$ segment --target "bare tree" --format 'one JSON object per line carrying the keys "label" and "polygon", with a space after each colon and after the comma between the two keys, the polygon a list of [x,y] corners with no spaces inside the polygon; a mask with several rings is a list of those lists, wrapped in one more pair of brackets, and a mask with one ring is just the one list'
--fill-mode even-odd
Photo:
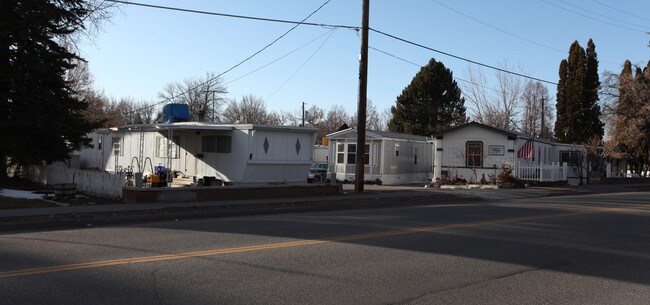
{"label": "bare tree", "polygon": [[646,176],[650,170],[650,60],[643,69],[640,65],[634,65],[628,60],[624,64],[621,74],[608,73],[600,92],[605,98],[604,112],[609,124],[610,140],[615,142],[631,171],[640,176]]}
{"label": "bare tree", "polygon": [[[519,113],[519,104],[523,91],[523,84],[520,77],[501,71],[496,72],[498,86],[500,91],[498,95],[499,96],[498,101],[499,108],[502,113],[502,126],[498,126],[511,130],[517,127],[516,118]],[[506,62],[499,67],[504,70],[509,70],[509,68]]]}
{"label": "bare tree", "polygon": [[472,177],[469,177],[469,183],[478,183],[484,180],[484,177],[478,178],[477,171],[481,166],[487,156],[488,158],[488,153],[485,151],[476,150],[476,148],[473,148],[472,155],[468,154],[466,150],[459,148],[455,148],[453,151],[455,157],[462,163],[461,167],[467,166],[472,172]]}
{"label": "bare tree", "polygon": [[157,122],[161,118],[161,114],[156,108],[154,103],[144,101],[136,102],[131,97],[125,97],[118,100],[111,100],[105,107],[105,111],[107,118],[105,125],[107,127],[118,127],[129,124],[152,124]]}
{"label": "bare tree", "polygon": [[341,126],[350,122],[350,118],[345,110],[342,105],[333,105],[327,113],[325,121],[323,123],[323,127],[327,134],[332,133],[338,131]]}
{"label": "bare tree", "polygon": [[308,127],[317,127],[323,119],[324,117],[324,110],[321,108],[315,105],[311,105],[306,111],[305,109],[305,126]]}
{"label": "bare tree", "polygon": [[540,81],[527,81],[522,97],[524,103],[521,124],[521,131],[534,136],[544,138],[552,138],[551,134],[553,118],[553,113],[547,88]]}
{"label": "bare tree", "polygon": [[488,91],[488,83],[486,78],[480,69],[473,70],[468,66],[466,72],[466,76],[469,80],[469,84],[465,84],[463,87],[463,94],[470,105],[469,109],[472,113],[470,114],[474,121],[484,124],[489,124],[495,114],[494,115],[495,110],[491,102],[491,97]]}
{"label": "bare tree", "polygon": [[73,96],[78,100],[88,104],[88,108],[83,111],[83,117],[90,122],[103,124],[107,119],[107,115],[105,110],[107,102],[106,97],[100,92],[94,89],[94,80],[92,75],[89,70],[87,62],[79,59],[72,59],[74,67],[66,71],[65,79],[70,84],[70,88],[73,92]]}
{"label": "bare tree", "polygon": [[227,92],[226,88],[223,84],[222,78],[218,77],[212,72],[207,72],[205,78],[193,79],[187,79],[182,82],[170,83],[165,86],[162,92],[158,93],[158,97],[169,101],[173,103],[180,103],[189,105],[190,115],[190,120],[195,121],[204,121],[209,120],[215,122],[220,121],[219,113],[221,108],[226,103],[223,97]]}
{"label": "bare tree", "polygon": [[245,95],[239,102],[235,99],[231,99],[223,113],[224,122],[235,123],[260,124],[268,124],[277,123],[278,116],[270,116],[267,111],[265,102],[261,98],[250,95]]}
{"label": "bare tree", "polygon": [[584,144],[587,164],[587,170],[588,174],[587,179],[588,184],[590,178],[598,178],[606,175],[606,170],[607,166],[611,161],[611,157],[615,147],[613,141],[602,141],[599,136],[594,136]]}
{"label": "bare tree", "polygon": [[[380,121],[380,116],[375,106],[372,101],[368,99],[366,105],[366,130],[381,130]],[[358,120],[358,116],[355,111],[355,115],[350,118],[350,127],[357,127]]]}
{"label": "bare tree", "polygon": [[85,0],[78,6],[88,12],[81,21],[83,24],[80,31],[75,31],[72,33],[61,33],[57,38],[60,45],[64,46],[73,53],[79,53],[79,42],[85,39],[92,42],[96,35],[100,32],[102,27],[105,22],[110,22],[110,20],[117,11],[119,11],[121,3],[103,0]]}
{"label": "bare tree", "polygon": [[380,112],[379,117],[378,129],[377,130],[383,131],[387,131],[388,129],[388,122],[391,120],[392,116],[391,108],[389,107],[384,109],[384,110]]}
{"label": "bare tree", "polygon": [[[471,115],[475,121],[484,124],[511,130],[517,127],[517,121],[516,117],[519,115],[519,104],[523,91],[523,85],[520,78],[511,74],[500,71],[496,71],[495,75],[498,89],[490,89],[486,77],[479,68],[472,70],[469,67],[466,73],[469,83],[465,85],[463,89],[464,95],[470,103]],[[504,70],[512,70],[506,62],[498,66]]]}

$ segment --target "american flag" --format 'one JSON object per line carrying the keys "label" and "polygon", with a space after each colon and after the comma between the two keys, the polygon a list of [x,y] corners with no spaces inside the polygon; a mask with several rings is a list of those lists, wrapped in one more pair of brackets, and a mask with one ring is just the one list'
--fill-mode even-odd
{"label": "american flag", "polygon": [[530,139],[528,139],[517,152],[517,158],[530,159],[534,160],[534,141]]}

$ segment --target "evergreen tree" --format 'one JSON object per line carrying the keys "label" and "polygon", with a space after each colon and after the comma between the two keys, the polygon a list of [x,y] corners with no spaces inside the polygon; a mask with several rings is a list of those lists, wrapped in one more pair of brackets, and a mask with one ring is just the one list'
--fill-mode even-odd
{"label": "evergreen tree", "polygon": [[571,46],[568,59],[561,61],[559,75],[560,79],[558,83],[556,112],[557,116],[555,131],[556,137],[560,142],[571,143],[584,143],[594,137],[601,139],[604,133],[603,124],[600,119],[601,111],[598,102],[598,89],[600,85],[598,73],[598,62],[594,43],[590,39],[586,53],[576,40]]}
{"label": "evergreen tree", "polygon": [[84,19],[90,13],[82,0],[32,1],[2,1],[0,9],[0,60],[2,64],[0,74],[0,142],[0,159],[1,157],[0,180],[6,176],[5,159],[15,164],[26,165],[64,160],[70,156],[71,152],[89,144],[90,140],[84,136],[98,126],[84,119],[83,112],[87,107],[87,103],[76,99],[70,85],[65,79],[65,72],[74,67],[73,62],[77,57],[60,44],[61,39],[82,29]]}
{"label": "evergreen tree", "polygon": [[414,77],[410,84],[403,90],[401,95],[397,97],[396,105],[391,107],[392,117],[388,124],[389,131],[427,136],[445,129],[462,124],[466,119],[466,109],[464,103],[464,98],[461,98],[461,92],[457,84],[453,79],[452,72],[441,63],[432,58]]}
{"label": "evergreen tree", "polygon": [[566,110],[566,85],[568,77],[568,63],[566,59],[561,61],[559,71],[559,79],[557,88],[556,103],[556,117],[555,128],[554,132],[557,139],[561,142],[566,142],[566,137],[568,133],[567,122],[567,118],[568,114]]}
{"label": "evergreen tree", "polygon": [[586,51],[586,71],[584,81],[582,107],[582,120],[585,132],[587,132],[583,141],[588,141],[592,138],[596,138],[602,140],[604,133],[604,124],[601,120],[601,109],[599,103],[599,98],[598,91],[600,88],[600,84],[598,68],[598,61],[594,43],[592,39],[589,39]]}

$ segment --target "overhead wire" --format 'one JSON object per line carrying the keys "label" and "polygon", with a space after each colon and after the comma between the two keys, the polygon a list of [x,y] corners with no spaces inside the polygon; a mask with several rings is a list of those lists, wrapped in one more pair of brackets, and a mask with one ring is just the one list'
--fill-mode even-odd
{"label": "overhead wire", "polygon": [[336,30],[336,28],[335,28],[330,31],[330,34],[319,46],[305,62],[287,79],[281,86],[268,96],[265,100],[269,99],[273,96],[280,90],[305,66],[321,49],[325,44],[329,40]]}
{"label": "overhead wire", "polygon": [[564,0],[558,0],[561,2],[567,5],[575,8],[592,14],[598,16],[608,19],[612,21],[630,25],[635,26],[640,28],[644,28],[648,29],[650,27],[642,25],[641,25],[610,17],[605,15],[585,8],[571,3]]}
{"label": "overhead wire", "polygon": [[404,43],[441,54],[450,57],[480,66],[494,70],[517,76],[529,79],[534,80],[553,85],[557,85],[557,83],[539,78],[534,77],[519,73],[511,71],[501,68],[486,64],[473,60],[443,51],[418,43],[397,36],[378,30],[374,28],[369,28],[369,30],[381,35],[400,41]]}
{"label": "overhead wire", "polygon": [[628,27],[624,26],[614,23],[606,21],[587,15],[568,8],[559,5],[546,0],[539,0],[547,4],[563,10],[568,11],[577,15],[593,20],[620,28],[638,32],[647,32],[645,31]]}
{"label": "overhead wire", "polygon": [[241,76],[231,80],[225,83],[224,85],[227,85],[248,76],[269,66],[283,59],[292,54],[309,45],[327,35],[336,29],[334,28],[322,34],[308,42],[293,50],[279,57],[264,65],[245,74]]}
{"label": "overhead wire", "polygon": [[[414,62],[408,60],[388,52],[379,49],[371,46],[368,48],[378,52],[409,64],[422,68],[423,66]],[[497,92],[498,93],[507,94],[507,92],[476,83],[456,76],[453,76],[454,79],[463,82],[471,84],[480,87]]]}
{"label": "overhead wire", "polygon": [[[296,21],[268,18],[239,15],[212,12],[174,7],[155,5],[116,0],[105,0],[111,2],[144,7],[168,10],[190,13],[202,14],[215,16],[236,18],[260,21],[281,23],[294,24],[292,28],[250,56],[228,69],[214,77],[186,91],[190,91],[218,78],[238,67],[265,50],[292,31],[297,27],[301,25],[310,26],[315,26],[329,28],[339,28],[350,29],[358,31],[361,27],[355,26],[341,25],[307,22],[305,21],[331,1],[327,1],[301,21]],[[368,28],[373,32],[393,39],[408,44],[431,51],[453,58],[490,69],[528,79],[539,81],[546,84],[557,85],[557,83],[539,78],[511,71],[501,68],[486,64],[447,52],[443,51],[390,34],[374,28]],[[162,104],[169,101],[173,96],[164,100],[146,107],[132,111],[138,111]],[[546,47],[555,50],[555,49],[535,42],[527,40],[532,43]],[[506,33],[518,37],[518,35],[503,31]],[[466,16],[482,23],[480,20]],[[489,26],[502,31],[496,27],[485,24]],[[435,3],[440,3],[434,0]],[[548,2],[544,0],[540,1]]]}
{"label": "overhead wire", "polygon": [[564,54],[566,52],[559,49],[537,42],[519,35],[510,32],[473,17],[458,10],[439,1],[435,0],[430,0],[433,2],[467,18],[468,18],[486,26],[521,40],[540,46],[544,48]]}
{"label": "overhead wire", "polygon": [[[336,28],[342,28],[356,30],[361,28],[357,26],[339,25],[307,22],[260,17],[242,15],[223,13],[200,10],[182,8],[176,7],[156,5],[149,4],[129,1],[115,0],[105,0],[105,1],[128,5],[136,6],[181,12],[216,16],[240,19],[245,19],[257,21],[292,24],[297,25],[301,25]],[[307,18],[303,20],[309,19]]]}
{"label": "overhead wire", "polygon": [[[306,20],[322,9],[326,5],[332,0],[327,0],[307,16],[299,22],[282,22],[285,23],[289,23],[294,24],[294,26],[256,52],[246,58],[223,72],[193,87],[179,93],[166,98],[163,100],[148,106],[133,110],[128,113],[132,113],[160,105],[169,101],[180,95],[184,94],[208,83],[220,78],[220,77],[245,63],[265,50],[287,35],[299,26],[305,24]],[[192,13],[196,13],[220,16],[227,15],[231,17],[236,15],[232,15],[202,11],[168,7],[131,2],[115,0],[106,0],[111,2],[155,8],[171,10]],[[280,22],[282,21],[272,19],[243,16],[237,16],[242,18],[265,21]],[[312,23],[313,26],[328,26],[330,25],[325,25]],[[340,26],[343,27],[348,28],[350,27]]]}
{"label": "overhead wire", "polygon": [[645,17],[639,16],[629,12],[625,11],[622,10],[607,4],[597,0],[592,0],[592,1],[601,5],[617,11],[621,13],[626,14],[630,16],[635,17],[642,20],[649,21],[650,21],[650,19]]}
{"label": "overhead wire", "polygon": [[[562,54],[566,54],[567,52],[532,40],[516,34],[510,32],[478,19],[471,16],[460,11],[437,0],[430,0],[433,2],[472,20],[506,34],[519,39],[542,47]],[[606,63],[616,65],[621,65],[615,62],[601,59],[600,61]]]}

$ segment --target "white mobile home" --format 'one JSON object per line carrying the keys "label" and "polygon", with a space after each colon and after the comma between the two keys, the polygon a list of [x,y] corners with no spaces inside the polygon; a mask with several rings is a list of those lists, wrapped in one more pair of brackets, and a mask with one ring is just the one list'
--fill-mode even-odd
{"label": "white mobile home", "polygon": [[[432,146],[428,143],[426,137],[379,131],[366,131],[364,178],[368,181],[379,181],[383,184],[389,185],[418,182],[431,178],[433,163]],[[355,180],[356,162],[357,129],[351,128],[327,135],[329,141],[328,164],[328,177],[335,176],[336,180]]]}
{"label": "white mobile home", "polygon": [[175,123],[128,125],[118,128],[100,130],[90,135],[94,147],[80,151],[81,168],[95,168],[114,172],[128,169],[135,172],[140,171],[146,174],[152,172],[155,166],[163,166],[173,171],[180,172],[187,177],[213,177],[228,183],[290,182],[304,182],[312,162],[312,151],[317,129],[309,128],[247,124],[225,124],[194,122],[176,122]]}
{"label": "white mobile home", "polygon": [[[527,179],[533,174],[541,180],[552,181],[566,180],[566,170],[561,164],[575,159],[575,155],[582,151],[582,147],[573,145],[557,143],[525,134],[472,122],[432,135],[433,148],[435,152],[434,165],[434,178],[439,178],[443,176],[455,176],[479,180],[483,177],[487,178],[491,175],[497,175],[505,163],[514,167],[516,176],[521,179]],[[528,172],[524,170],[528,168],[535,169]],[[542,170],[546,164],[548,171]],[[550,170],[551,166],[558,170]]]}

